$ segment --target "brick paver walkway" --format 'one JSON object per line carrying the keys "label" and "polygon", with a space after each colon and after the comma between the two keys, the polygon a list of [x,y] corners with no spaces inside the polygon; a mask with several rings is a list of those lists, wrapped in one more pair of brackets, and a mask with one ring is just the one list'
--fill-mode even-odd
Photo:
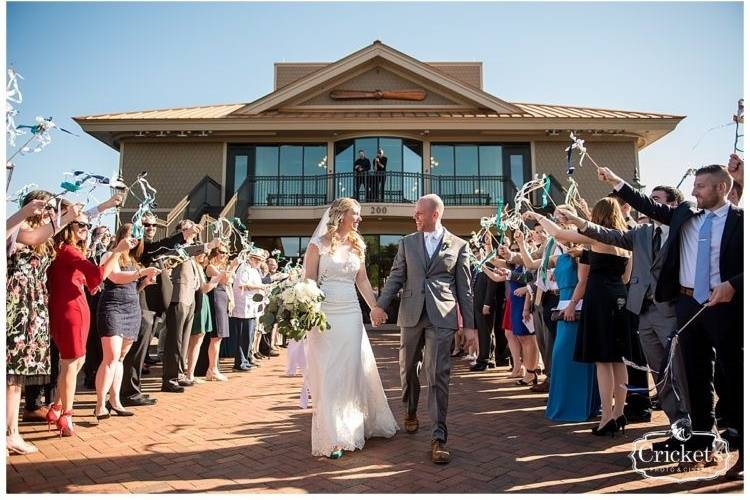
{"label": "brick paver walkway", "polygon": [[[229,373],[230,382],[201,384],[187,389],[185,394],[159,394],[155,370],[146,378],[145,389],[160,400],[156,406],[135,408],[136,417],[108,419],[97,426],[92,414],[94,395],[89,392],[77,396],[77,436],[61,439],[39,424],[22,424],[22,433],[40,448],[40,453],[27,456],[10,456],[7,465],[7,492],[319,492],[522,492],[645,492],[656,493],[680,491],[721,492],[742,490],[742,483],[719,480],[678,484],[642,478],[630,469],[629,443],[648,430],[664,427],[664,414],[656,411],[653,423],[628,426],[625,436],[595,438],[588,433],[589,424],[555,424],[544,419],[544,394],[535,394],[509,380],[507,367],[480,373],[469,372],[466,362],[454,361],[449,418],[449,445],[454,457],[450,466],[433,465],[429,458],[430,432],[425,400],[421,401],[419,417],[423,428],[413,436],[400,431],[393,440],[370,439],[364,449],[337,460],[311,457],[309,432],[311,411],[297,408],[301,378],[285,376],[285,354],[264,362],[262,367],[250,373]],[[388,398],[399,422],[402,418],[398,379],[397,333],[370,334]]]}

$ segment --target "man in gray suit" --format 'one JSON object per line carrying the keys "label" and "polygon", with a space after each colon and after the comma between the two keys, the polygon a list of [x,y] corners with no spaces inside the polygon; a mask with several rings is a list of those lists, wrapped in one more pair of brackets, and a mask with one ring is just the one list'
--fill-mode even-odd
{"label": "man in gray suit", "polygon": [[[195,303],[195,292],[200,286],[200,272],[193,258],[189,258],[173,268],[171,274],[172,295],[166,315],[166,319],[164,363],[161,392],[184,392],[183,386],[188,386],[193,384],[185,379],[178,381],[178,377],[184,373],[186,362],[184,358],[184,352],[189,341],[194,317]],[[179,224],[184,243],[190,251],[187,255],[194,255],[207,252],[221,243],[218,237],[195,251],[193,243],[200,232],[200,227],[191,220],[183,220]]]}
{"label": "man in gray suit", "polygon": [[438,195],[430,194],[419,199],[415,208],[416,232],[404,237],[401,241],[389,275],[375,307],[370,313],[374,327],[383,324],[387,318],[385,311],[398,292],[402,290],[397,324],[401,329],[399,357],[403,401],[407,403],[405,428],[408,433],[418,432],[417,408],[420,389],[418,366],[424,353],[423,368],[426,372],[428,384],[428,411],[433,422],[432,443],[432,462],[444,465],[450,461],[450,454],[445,445],[448,436],[446,423],[451,362],[451,344],[458,325],[458,307],[461,312],[468,341],[478,344],[474,323],[472,293],[470,287],[471,274],[468,243],[447,231],[440,223],[445,206]]}
{"label": "man in gray suit", "polygon": [[[627,231],[604,228],[566,212],[566,218],[577,226],[580,233],[598,241],[633,251],[633,268],[628,293],[626,308],[639,317],[639,338],[649,367],[653,370],[661,370],[665,359],[669,354],[666,349],[668,336],[678,327],[673,303],[655,301],[654,296],[657,280],[666,256],[664,249],[670,227],[656,222],[638,225]],[[683,363],[678,349],[672,366],[675,376],[677,395],[669,377],[658,392],[659,401],[671,424],[688,417],[687,398],[688,394]],[[682,194],[674,188],[667,186],[657,186],[652,190],[651,197],[655,201],[674,207],[678,206],[683,200]]]}

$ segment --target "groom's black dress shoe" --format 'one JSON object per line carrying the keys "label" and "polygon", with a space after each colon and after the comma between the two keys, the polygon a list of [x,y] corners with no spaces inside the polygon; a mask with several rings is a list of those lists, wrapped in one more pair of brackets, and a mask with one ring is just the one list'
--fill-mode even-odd
{"label": "groom's black dress shoe", "polygon": [[474,366],[470,367],[470,371],[474,372],[485,371],[488,369],[488,365],[484,363],[476,363]]}

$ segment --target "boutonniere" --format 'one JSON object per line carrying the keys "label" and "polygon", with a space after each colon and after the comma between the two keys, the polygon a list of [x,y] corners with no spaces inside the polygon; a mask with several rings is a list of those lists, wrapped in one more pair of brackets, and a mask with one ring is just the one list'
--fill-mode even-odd
{"label": "boutonniere", "polygon": [[444,240],[441,247],[441,251],[444,252],[449,248],[451,247],[452,243],[452,239],[446,239],[448,240]]}

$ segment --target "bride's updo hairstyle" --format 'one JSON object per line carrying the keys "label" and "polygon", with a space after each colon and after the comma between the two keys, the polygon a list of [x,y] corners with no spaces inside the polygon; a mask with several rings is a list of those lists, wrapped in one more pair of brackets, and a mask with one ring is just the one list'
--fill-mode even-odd
{"label": "bride's updo hairstyle", "polygon": [[364,262],[365,256],[365,242],[359,233],[355,230],[351,230],[344,239],[340,238],[337,231],[341,222],[347,211],[360,208],[360,204],[355,200],[351,198],[337,198],[332,204],[330,208],[326,234],[327,238],[330,242],[330,247],[331,253],[335,252],[338,246],[345,241],[348,241],[354,251],[359,254],[360,259]]}

